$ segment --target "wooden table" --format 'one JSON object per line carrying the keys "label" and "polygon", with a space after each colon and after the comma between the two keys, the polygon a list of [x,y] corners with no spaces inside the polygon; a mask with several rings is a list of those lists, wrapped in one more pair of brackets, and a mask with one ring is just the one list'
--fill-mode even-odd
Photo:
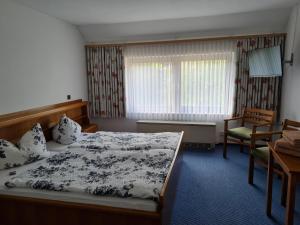
{"label": "wooden table", "polygon": [[270,150],[268,166],[268,170],[267,193],[267,205],[266,212],[268,216],[271,216],[272,200],[273,173],[274,159],[280,165],[287,176],[288,180],[286,200],[286,206],[285,225],[293,225],[294,213],[295,202],[296,186],[297,181],[300,181],[300,158],[295,157],[280,153],[275,151],[274,147],[274,143],[268,143],[269,148]]}

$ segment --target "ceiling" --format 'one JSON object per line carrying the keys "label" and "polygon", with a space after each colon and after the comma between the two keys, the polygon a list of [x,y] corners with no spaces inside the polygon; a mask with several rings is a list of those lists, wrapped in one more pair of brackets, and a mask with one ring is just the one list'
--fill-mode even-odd
{"label": "ceiling", "polygon": [[285,32],[292,7],[300,2],[300,0],[11,0],[35,10],[63,20],[75,25],[83,36],[86,42],[114,43],[140,41],[177,39],[219,36],[242,35],[264,33]]}
{"label": "ceiling", "polygon": [[261,11],[241,13],[221,15],[196,17],[192,18],[173,19],[149,21],[132,22],[108,24],[102,24],[80,25],[78,28],[87,42],[117,43],[121,42],[148,41],[190,38],[224,36],[243,35],[262,33],[274,33],[285,32],[291,9],[289,8],[282,9],[268,10]]}
{"label": "ceiling", "polygon": [[131,22],[160,20],[208,16],[241,13],[247,12],[267,10],[292,7],[300,0],[14,0],[39,11],[77,25],[98,24],[124,23]]}

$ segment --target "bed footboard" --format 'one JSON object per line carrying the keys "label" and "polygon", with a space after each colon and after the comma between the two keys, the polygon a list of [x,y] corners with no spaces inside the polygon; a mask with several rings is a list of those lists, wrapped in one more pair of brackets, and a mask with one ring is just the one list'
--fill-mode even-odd
{"label": "bed footboard", "polygon": [[126,209],[103,206],[97,206],[93,205],[69,203],[51,200],[47,200],[19,197],[1,195],[0,200],[1,224],[4,225],[79,225],[108,225],[112,224],[125,225],[157,225],[161,224],[161,216],[159,212],[150,212]]}

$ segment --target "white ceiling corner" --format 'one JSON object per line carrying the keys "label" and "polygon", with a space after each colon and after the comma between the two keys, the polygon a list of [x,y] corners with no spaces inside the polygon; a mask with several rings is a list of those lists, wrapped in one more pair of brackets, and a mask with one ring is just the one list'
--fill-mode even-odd
{"label": "white ceiling corner", "polygon": [[137,40],[144,39],[150,39],[179,38],[184,36],[207,35],[229,34],[259,32],[279,32],[284,30],[292,7],[297,4],[300,0],[150,0],[46,0],[13,0],[24,5],[41,12],[68,22],[77,25],[87,42]]}

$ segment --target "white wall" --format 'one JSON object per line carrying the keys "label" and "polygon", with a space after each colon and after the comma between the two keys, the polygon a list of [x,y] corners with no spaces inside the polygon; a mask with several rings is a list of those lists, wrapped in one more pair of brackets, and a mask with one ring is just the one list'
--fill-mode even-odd
{"label": "white wall", "polygon": [[[281,118],[287,118],[300,121],[300,4],[293,9],[290,17],[287,30],[288,35],[287,36],[286,51],[285,58],[289,59],[292,51],[294,54],[294,66],[285,65],[285,75],[283,81],[282,109]],[[294,36],[294,33],[296,27],[295,39]],[[297,16],[297,10],[298,12],[298,19]],[[294,38],[295,40],[293,45]]]}
{"label": "white wall", "polygon": [[82,37],[78,30],[73,26],[65,22],[33,10],[9,0],[0,0],[0,114],[9,113],[26,109],[65,101],[68,94],[72,95],[72,99],[82,98],[86,99],[87,93],[87,85],[85,73],[85,63],[84,42]]}

